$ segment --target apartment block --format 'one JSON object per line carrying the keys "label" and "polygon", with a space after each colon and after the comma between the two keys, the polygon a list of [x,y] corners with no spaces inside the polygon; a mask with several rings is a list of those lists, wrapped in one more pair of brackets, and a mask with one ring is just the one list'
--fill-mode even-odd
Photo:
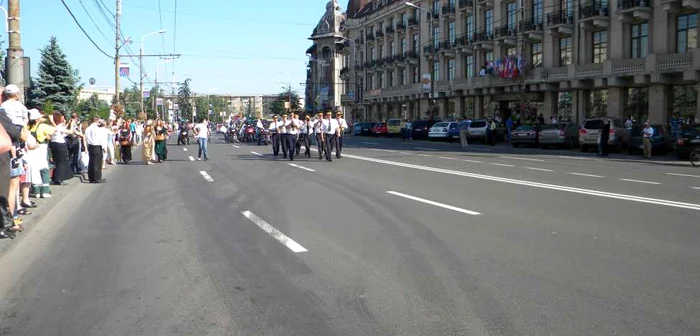
{"label": "apartment block", "polygon": [[377,120],[395,117],[420,118],[472,118],[519,113],[521,117],[539,114],[582,122],[585,118],[596,116],[633,117],[638,120],[666,122],[672,113],[680,113],[687,120],[700,120],[700,103],[697,98],[700,58],[698,46],[698,15],[700,0],[613,0],[585,1],[563,0],[421,0],[412,2],[389,0],[350,0],[342,34],[354,43],[346,43],[341,71],[344,81],[342,104],[352,107],[359,120]]}

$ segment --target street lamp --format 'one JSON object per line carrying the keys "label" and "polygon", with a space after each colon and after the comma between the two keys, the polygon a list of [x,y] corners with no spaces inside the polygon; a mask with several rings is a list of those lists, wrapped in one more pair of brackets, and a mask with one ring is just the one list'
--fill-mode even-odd
{"label": "street lamp", "polygon": [[[409,7],[411,7],[423,11],[427,12],[429,15],[429,25],[430,47],[433,48],[435,43],[434,39],[435,37],[433,30],[433,24],[434,15],[432,11],[423,7],[417,5],[413,3],[406,1],[404,4]],[[431,87],[430,90],[431,102],[434,109],[435,99],[435,87],[434,64],[432,54],[430,58],[430,63],[428,67],[430,70],[430,83]]]}
{"label": "street lamp", "polygon": [[156,34],[162,34],[166,32],[166,30],[160,30],[158,31],[152,32],[141,36],[141,44],[139,57],[140,77],[140,91],[139,95],[141,103],[140,105],[141,111],[139,112],[144,112],[143,93],[143,77],[144,79],[143,70],[143,65],[144,41],[147,36],[148,36]]}
{"label": "street lamp", "polygon": [[283,71],[279,70],[277,72],[288,77],[288,89],[287,87],[288,93],[288,107],[287,112],[290,113],[292,105],[291,103],[292,99],[291,88],[291,78],[289,74]]}

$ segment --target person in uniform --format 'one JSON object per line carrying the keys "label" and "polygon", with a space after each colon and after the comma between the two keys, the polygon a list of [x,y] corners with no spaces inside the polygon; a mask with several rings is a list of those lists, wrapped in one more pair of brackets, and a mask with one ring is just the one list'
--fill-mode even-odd
{"label": "person in uniform", "polygon": [[314,120],[314,128],[313,126],[314,131],[317,149],[319,156],[319,160],[323,159],[323,155],[325,148],[325,140],[323,130],[323,114],[318,112]]}
{"label": "person in uniform", "polygon": [[342,153],[344,135],[344,131],[348,128],[348,125],[346,121],[343,117],[343,113],[341,112],[337,112],[336,117],[336,119],[338,123],[338,133],[335,146],[336,146],[336,158],[340,159],[342,156],[341,151]]}
{"label": "person in uniform", "polygon": [[299,129],[299,122],[300,122],[297,118],[296,114],[292,113],[291,112],[291,116],[288,120],[288,124],[286,124],[287,130],[287,147],[290,161],[294,160],[297,144]]}
{"label": "person in uniform", "polygon": [[272,121],[268,126],[269,133],[270,131],[273,150],[273,154],[275,157],[278,156],[280,147],[280,135],[278,132],[278,127],[282,125],[281,124],[278,120],[277,114],[272,117]]}
{"label": "person in uniform", "polygon": [[290,123],[289,119],[287,114],[283,114],[280,123],[278,127],[278,132],[280,135],[281,146],[282,150],[283,158],[287,158],[288,149],[287,146],[288,142],[287,137],[288,133],[288,129],[287,127]]}
{"label": "person in uniform", "polygon": [[311,120],[309,115],[306,115],[304,120],[300,126],[300,134],[299,139],[297,143],[297,155],[301,154],[300,153],[301,147],[303,142],[305,149],[304,155],[309,158],[311,157],[310,151],[311,137],[314,131],[314,126]]}
{"label": "person in uniform", "polygon": [[332,113],[328,111],[325,115],[325,119],[323,119],[323,129],[325,144],[325,157],[328,162],[332,162],[331,153],[336,142],[337,133],[339,128],[338,125],[338,121],[332,117]]}

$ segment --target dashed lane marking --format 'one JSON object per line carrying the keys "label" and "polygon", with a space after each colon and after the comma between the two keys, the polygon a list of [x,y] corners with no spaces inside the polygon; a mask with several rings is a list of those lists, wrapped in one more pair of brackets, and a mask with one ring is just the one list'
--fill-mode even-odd
{"label": "dashed lane marking", "polygon": [[512,156],[501,156],[499,157],[504,158],[518,160],[530,161],[539,162],[545,162],[545,160],[539,159],[528,158]]}
{"label": "dashed lane marking", "polygon": [[296,164],[290,163],[289,165],[293,167],[297,168],[311,172],[315,172],[316,170],[302,166]]}
{"label": "dashed lane marking", "polygon": [[265,156],[263,154],[253,151],[250,153],[261,157]]}
{"label": "dashed lane marking", "polygon": [[432,157],[432,155],[430,155],[417,153],[414,155],[425,157]]}
{"label": "dashed lane marking", "polygon": [[188,151],[188,148],[184,147],[183,146],[183,151]]}
{"label": "dashed lane marking", "polygon": [[240,148],[240,146],[236,145],[232,145],[232,147],[236,148]]}
{"label": "dashed lane marking", "polygon": [[568,174],[573,175],[586,177],[603,178],[603,176],[590,174],[578,173],[573,172],[569,172]]}
{"label": "dashed lane marking", "polygon": [[423,203],[435,206],[454,211],[466,214],[473,215],[479,215],[481,213],[470,210],[465,209],[442,203],[433,201],[418,197],[409,195],[394,191],[387,191],[388,194],[390,194]]}
{"label": "dashed lane marking", "polygon": [[661,184],[659,182],[647,181],[640,180],[630,179],[621,178],[620,180],[629,182],[647,184],[657,185]]}
{"label": "dashed lane marking", "polygon": [[414,147],[414,149],[421,150],[433,151],[437,151],[438,149],[423,147]]}
{"label": "dashed lane marking", "polygon": [[212,182],[215,180],[205,171],[201,171],[199,172],[207,182]]}
{"label": "dashed lane marking", "polygon": [[449,160],[455,160],[455,158],[450,157],[446,157],[442,156],[438,158]]}
{"label": "dashed lane marking", "polygon": [[525,169],[540,171],[551,172],[554,170],[541,168],[531,167],[525,167]]}
{"label": "dashed lane marking", "polygon": [[195,161],[194,157],[192,156],[188,156],[189,160],[191,161]]}
{"label": "dashed lane marking", "polygon": [[250,211],[247,210],[240,212],[248,219],[281,243],[287,247],[293,252],[298,253],[303,252],[307,252],[308,250],[298,243],[290,238],[262,219]]}
{"label": "dashed lane marking", "polygon": [[583,160],[596,161],[600,159],[590,158],[583,157],[567,156],[559,156],[557,157],[567,159]]}
{"label": "dashed lane marking", "polygon": [[674,176],[689,177],[700,178],[700,175],[681,174],[677,173],[665,173],[668,175]]}
{"label": "dashed lane marking", "polygon": [[508,164],[496,163],[489,163],[492,165],[497,166],[510,167],[514,167],[516,166]]}

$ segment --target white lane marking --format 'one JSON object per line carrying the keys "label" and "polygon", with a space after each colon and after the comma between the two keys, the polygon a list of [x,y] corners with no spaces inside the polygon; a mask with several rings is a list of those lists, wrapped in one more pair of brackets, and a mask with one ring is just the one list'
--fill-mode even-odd
{"label": "white lane marking", "polygon": [[659,182],[645,181],[641,180],[627,179],[622,178],[619,180],[630,182],[638,183],[649,184],[657,185],[661,184]]}
{"label": "white lane marking", "polygon": [[290,238],[256,215],[251,212],[247,210],[241,212],[244,216],[281,243],[287,247],[292,251],[296,253],[303,252],[307,252],[308,250]]}
{"label": "white lane marking", "polygon": [[560,158],[570,159],[581,160],[597,160],[599,159],[591,158],[580,157],[570,156],[557,156]]}
{"label": "white lane marking", "polygon": [[579,173],[571,172],[567,173],[569,174],[579,176],[590,177],[599,178],[603,178],[603,176],[590,174]]}
{"label": "white lane marking", "polygon": [[188,157],[190,161],[195,161],[194,157],[190,156]]}
{"label": "white lane marking", "polygon": [[466,162],[475,163],[482,163],[482,161],[472,160],[465,159],[462,161]]}
{"label": "white lane marking", "polygon": [[480,213],[473,211],[441,203],[414,196],[409,195],[393,191],[387,191],[387,193],[416,201],[428,204],[466,214],[473,215],[480,215]]}
{"label": "white lane marking", "polygon": [[187,149],[189,148],[183,147],[183,151],[185,151],[185,152],[189,150]]}
{"label": "white lane marking", "polygon": [[261,157],[264,156],[263,154],[256,152],[253,151],[250,153]]}
{"label": "white lane marking", "polygon": [[468,147],[468,149],[479,151],[487,151],[489,152],[493,150],[484,148],[473,147]]}
{"label": "white lane marking", "polygon": [[441,156],[441,157],[438,158],[449,160],[455,160],[455,158]]}
{"label": "white lane marking", "polygon": [[497,166],[510,167],[514,167],[514,165],[507,164],[497,163],[491,163],[489,164]]}
{"label": "white lane marking", "polygon": [[232,147],[236,148],[240,148],[240,146],[236,145],[232,145]]}
{"label": "white lane marking", "polygon": [[511,156],[499,156],[502,158],[512,159],[517,160],[521,160],[539,162],[543,162],[546,160],[539,159],[527,158]]}
{"label": "white lane marking", "polygon": [[293,167],[294,167],[305,170],[311,172],[315,172],[316,170],[302,166],[295,164],[290,163],[289,165]]}
{"label": "white lane marking", "polygon": [[700,178],[700,175],[681,174],[677,173],[665,173],[668,175],[676,176],[689,177]]}
{"label": "white lane marking", "polygon": [[693,189],[700,190],[700,187],[692,187]]}
{"label": "white lane marking", "polygon": [[213,182],[214,181],[212,177],[205,171],[200,171],[199,173],[202,175],[205,180],[209,182]]}
{"label": "white lane marking", "polygon": [[415,155],[419,156],[426,157],[431,157],[432,155],[423,154],[418,153]]}
{"label": "white lane marking", "polygon": [[429,148],[423,147],[414,147],[414,149],[421,150],[433,151],[437,151],[438,149]]}
{"label": "white lane marking", "polygon": [[615,193],[597,190],[578,188],[560,185],[542,183],[523,180],[512,179],[480,174],[470,173],[465,172],[418,165],[354,155],[346,154],[345,157],[364,161],[419,170],[472,178],[499,182],[517,185],[527,186],[544,189],[596,196],[601,197],[650,204],[700,211],[700,204],[687,203],[668,200],[651,198],[625,194]]}
{"label": "white lane marking", "polygon": [[525,167],[525,169],[540,171],[551,172],[554,170],[541,168],[531,167]]}
{"label": "white lane marking", "polygon": [[408,155],[412,155],[412,153],[404,152],[397,152],[400,154]]}
{"label": "white lane marking", "polygon": [[370,145],[379,145],[379,143],[374,142],[370,142],[364,141],[362,143]]}

